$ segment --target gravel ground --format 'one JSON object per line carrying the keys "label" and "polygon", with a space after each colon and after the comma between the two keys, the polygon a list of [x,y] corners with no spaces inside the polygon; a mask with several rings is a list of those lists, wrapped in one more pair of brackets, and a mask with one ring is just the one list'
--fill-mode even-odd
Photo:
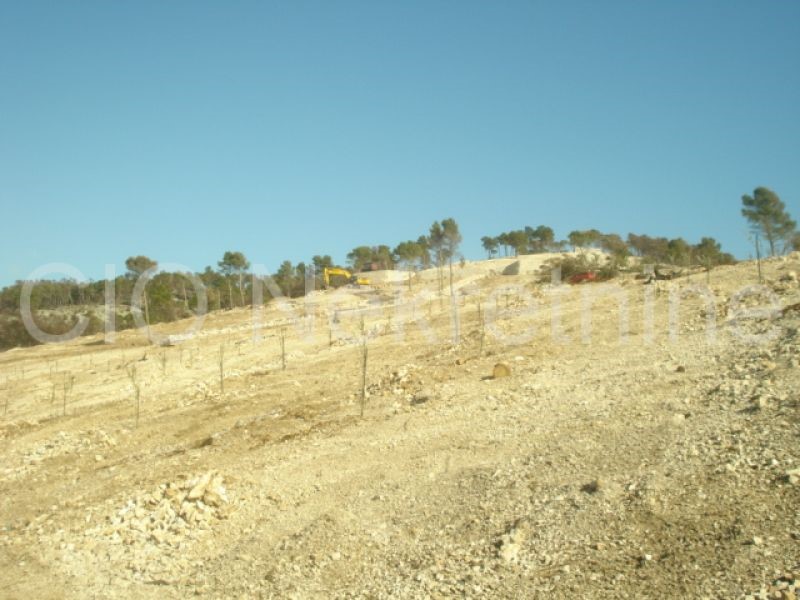
{"label": "gravel ground", "polygon": [[[201,336],[175,347],[154,347],[134,331],[120,334],[113,345],[87,337],[63,345],[17,350],[0,355],[0,394],[6,410],[0,434],[0,597],[7,598],[419,598],[795,598],[800,558],[800,309],[744,318],[735,309],[736,291],[756,282],[753,263],[712,270],[706,296],[698,293],[707,278],[701,273],[647,286],[630,276],[620,279],[615,296],[598,284],[557,288],[532,283],[532,276],[464,273],[458,295],[458,340],[449,299],[419,300],[402,311],[375,306],[400,291],[389,289],[314,294],[315,334],[299,333],[278,306],[266,307],[261,341],[254,343],[249,310],[210,314]],[[782,308],[800,303],[800,254],[765,262],[766,285]],[[361,415],[363,349],[357,340],[363,308],[368,339],[367,399]],[[619,295],[627,298],[629,335],[621,341]],[[136,425],[132,366],[140,392],[140,418]],[[287,326],[285,370],[278,337]],[[177,334],[187,323],[160,327],[161,334]],[[680,308],[671,313],[668,300],[684,292]],[[223,350],[224,391],[219,388],[220,346]],[[512,283],[525,294],[493,292]],[[770,339],[753,344],[741,338],[757,334]],[[586,319],[587,294],[597,295]],[[329,330],[327,317],[336,313],[339,322]],[[765,304],[752,294],[743,305]],[[558,319],[549,307],[559,297]]]}

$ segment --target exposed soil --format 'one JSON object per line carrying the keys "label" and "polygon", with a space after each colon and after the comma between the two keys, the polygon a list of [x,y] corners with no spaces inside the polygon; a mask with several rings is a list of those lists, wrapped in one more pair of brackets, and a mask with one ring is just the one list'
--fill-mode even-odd
{"label": "exposed soil", "polygon": [[[754,263],[711,271],[708,299],[695,292],[707,282],[704,273],[646,285],[627,275],[614,283],[628,301],[630,333],[621,340],[619,298],[600,284],[542,287],[531,274],[504,276],[489,263],[456,270],[457,337],[450,298],[438,298],[435,274],[419,279],[412,303],[404,281],[374,289],[315,292],[309,299],[314,333],[301,332],[285,308],[304,314],[304,301],[265,307],[260,341],[253,338],[253,312],[245,309],[209,314],[199,336],[173,347],[154,346],[140,332],[122,332],[111,345],[98,337],[0,354],[0,582],[2,598],[399,598],[744,598],[794,598],[800,559],[800,311],[792,310],[739,319],[730,299],[742,286],[757,283]],[[800,254],[764,263],[766,281],[782,308],[800,303]],[[362,408],[362,316],[368,337],[367,399]],[[161,335],[181,333],[188,321],[154,328]],[[772,332],[769,340],[748,344],[741,336]],[[553,338],[553,298],[560,302],[557,337]],[[687,291],[678,311],[670,312],[669,298]],[[766,299],[750,295],[744,305],[765,305]],[[285,330],[286,369],[281,354],[280,331]],[[586,295],[598,294],[588,319]],[[139,387],[140,409],[137,423],[134,382]],[[519,290],[492,293],[513,283]],[[653,327],[642,318],[652,309]],[[220,385],[220,348],[225,389]]]}

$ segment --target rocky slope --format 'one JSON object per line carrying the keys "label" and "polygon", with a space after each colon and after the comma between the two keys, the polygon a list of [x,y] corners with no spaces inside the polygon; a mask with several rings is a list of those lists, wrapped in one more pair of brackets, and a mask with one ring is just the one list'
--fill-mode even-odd
{"label": "rocky slope", "polygon": [[[375,305],[369,295],[348,295],[349,308],[364,308],[368,343],[367,400],[361,417],[362,360],[359,310],[337,310],[337,330],[323,317],[333,314],[333,294],[315,294],[313,307],[321,322],[313,336],[300,333],[277,306],[265,310],[263,339],[254,343],[249,311],[233,311],[210,316],[201,336],[174,348],[155,348],[131,331],[110,345],[88,340],[0,354],[0,394],[7,408],[0,434],[0,596],[10,598],[182,598],[192,595],[214,598],[576,598],[794,598],[800,557],[800,311],[790,309],[746,318],[731,303],[744,285],[756,283],[752,263],[713,270],[707,296],[699,294],[705,275],[645,286],[632,278],[619,281],[616,295],[590,285],[552,289],[525,275],[472,277],[458,297],[458,340],[453,340],[453,312],[447,299],[422,300],[407,312]],[[800,255],[766,263],[767,286],[782,308],[800,303]],[[628,299],[630,335],[620,339],[619,294]],[[280,352],[280,330],[286,328],[286,369]],[[134,383],[140,388],[140,418],[136,426]],[[765,297],[749,295],[742,306],[764,305]],[[685,292],[679,308],[670,311],[669,300]],[[598,294],[586,318],[586,294]],[[173,324],[161,333],[177,333],[186,324]],[[491,293],[511,283],[517,292]],[[559,297],[558,320],[550,308]]]}

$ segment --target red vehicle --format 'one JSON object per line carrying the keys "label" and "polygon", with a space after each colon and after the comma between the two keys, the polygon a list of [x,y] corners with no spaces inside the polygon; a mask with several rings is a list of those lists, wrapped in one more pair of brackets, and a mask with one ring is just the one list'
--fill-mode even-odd
{"label": "red vehicle", "polygon": [[576,274],[569,278],[568,282],[571,284],[576,284],[586,282],[592,282],[597,280],[597,274],[594,272],[585,272]]}

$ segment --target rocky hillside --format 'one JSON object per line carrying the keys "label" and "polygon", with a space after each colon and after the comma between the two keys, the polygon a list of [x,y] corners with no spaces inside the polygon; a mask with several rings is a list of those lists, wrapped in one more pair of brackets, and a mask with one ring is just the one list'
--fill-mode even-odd
{"label": "rocky hillside", "polygon": [[[794,598],[800,564],[800,327],[799,254],[765,262],[766,287],[757,295],[742,288],[758,283],[753,263],[712,270],[708,289],[705,274],[646,285],[630,276],[616,281],[614,291],[599,284],[554,287],[494,269],[464,273],[456,302],[458,335],[454,337],[454,311],[448,298],[399,296],[401,290],[318,292],[307,301],[317,324],[312,332],[298,330],[290,312],[304,310],[303,302],[265,310],[260,338],[254,337],[249,310],[210,314],[200,335],[175,347],[155,347],[136,331],[122,332],[111,345],[97,337],[0,354],[0,449],[0,596],[7,598],[440,598]],[[368,336],[366,380],[363,376],[362,318]],[[620,298],[628,307],[627,335],[621,336]],[[779,310],[742,313],[767,304],[770,292]],[[175,335],[188,325],[181,321],[156,330]]]}

